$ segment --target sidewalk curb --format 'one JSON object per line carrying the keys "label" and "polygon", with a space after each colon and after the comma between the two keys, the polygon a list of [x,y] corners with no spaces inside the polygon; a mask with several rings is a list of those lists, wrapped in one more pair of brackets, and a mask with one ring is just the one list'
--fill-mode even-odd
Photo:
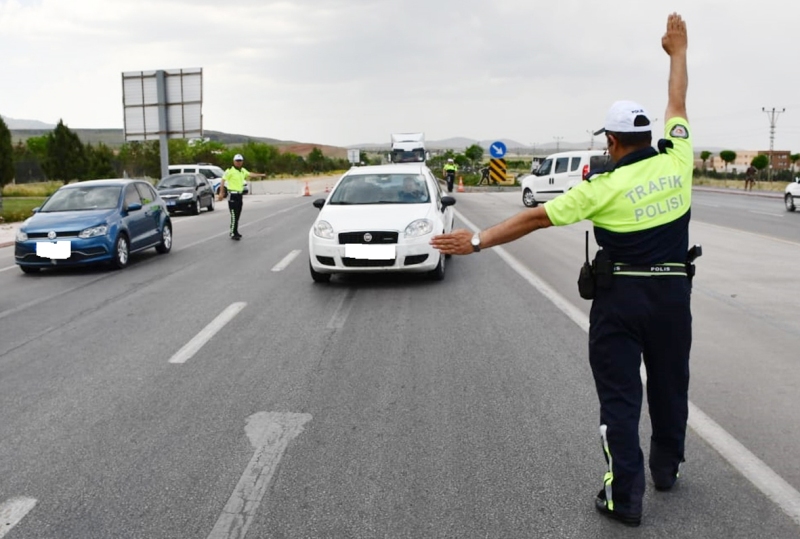
{"label": "sidewalk curb", "polygon": [[693,186],[693,191],[718,193],[745,196],[756,196],[764,198],[768,198],[783,199],[783,193],[777,192],[763,192],[765,191],[755,192],[751,191],[747,192],[742,190],[726,188],[719,188],[699,186]]}

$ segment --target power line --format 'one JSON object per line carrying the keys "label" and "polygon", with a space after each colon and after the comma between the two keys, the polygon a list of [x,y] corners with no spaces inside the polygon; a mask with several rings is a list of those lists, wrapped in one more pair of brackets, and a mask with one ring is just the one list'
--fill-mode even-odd
{"label": "power line", "polygon": [[565,137],[561,136],[554,136],[553,139],[556,140],[556,153],[558,153],[560,149],[560,141]]}
{"label": "power line", "polygon": [[773,107],[771,111],[767,111],[763,106],[761,111],[767,113],[770,119],[770,147],[769,160],[768,177],[768,181],[772,181],[773,158],[774,144],[775,131],[777,120],[777,115],[786,111],[785,107],[781,111],[777,111]]}

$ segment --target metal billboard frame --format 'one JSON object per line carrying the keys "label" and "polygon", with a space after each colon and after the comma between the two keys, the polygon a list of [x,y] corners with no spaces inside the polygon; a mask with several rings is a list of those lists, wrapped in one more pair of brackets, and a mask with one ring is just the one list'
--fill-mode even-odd
{"label": "metal billboard frame", "polygon": [[122,72],[124,132],[124,141],[135,141],[160,140],[161,177],[168,175],[168,138],[203,138],[202,121],[202,68],[181,69]]}

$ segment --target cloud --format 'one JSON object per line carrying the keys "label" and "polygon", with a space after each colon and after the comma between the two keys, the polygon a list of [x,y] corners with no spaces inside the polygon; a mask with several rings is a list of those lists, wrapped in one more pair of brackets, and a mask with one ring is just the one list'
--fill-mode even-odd
{"label": "cloud", "polygon": [[793,97],[799,80],[790,64],[795,45],[793,24],[800,6],[764,0],[756,8],[715,0],[675,0],[671,6],[628,0],[605,3],[565,0],[546,4],[524,0],[409,0],[400,4],[375,0],[298,0],[287,2],[244,0],[231,4],[202,0],[108,0],[36,1],[0,0],[0,46],[16,53],[0,59],[0,67],[15,83],[4,92],[3,115],[54,122],[63,117],[72,127],[122,127],[121,72],[202,66],[204,73],[204,127],[212,130],[342,145],[387,138],[392,131],[426,131],[431,139],[464,136],[481,139],[499,136],[543,144],[558,135],[574,141],[589,140],[585,130],[598,126],[611,102],[623,98],[639,100],[659,118],[664,113],[669,60],[659,46],[668,10],[680,10],[689,25],[689,113],[699,144],[748,147],[768,144],[769,124],[760,107],[788,107],[780,119],[776,145],[800,148],[800,116],[791,110],[800,100]]}

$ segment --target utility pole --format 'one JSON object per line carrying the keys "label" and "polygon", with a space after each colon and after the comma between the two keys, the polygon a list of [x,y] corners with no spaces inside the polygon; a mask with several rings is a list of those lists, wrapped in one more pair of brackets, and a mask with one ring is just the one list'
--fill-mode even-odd
{"label": "utility pole", "polygon": [[589,129],[591,130],[586,130],[586,134],[587,132],[590,136],[590,150],[593,150],[594,144],[594,130],[593,130]]}
{"label": "utility pole", "polygon": [[773,108],[769,111],[762,107],[762,111],[768,114],[770,121],[770,145],[769,158],[768,177],[768,181],[772,182],[773,163],[774,141],[776,124],[777,122],[777,115],[786,111],[784,107],[780,112]]}
{"label": "utility pole", "polygon": [[557,136],[553,136],[554,140],[556,140],[557,148],[556,146],[556,150],[557,154],[560,150],[560,141],[563,140],[564,137],[563,136],[559,137]]}

